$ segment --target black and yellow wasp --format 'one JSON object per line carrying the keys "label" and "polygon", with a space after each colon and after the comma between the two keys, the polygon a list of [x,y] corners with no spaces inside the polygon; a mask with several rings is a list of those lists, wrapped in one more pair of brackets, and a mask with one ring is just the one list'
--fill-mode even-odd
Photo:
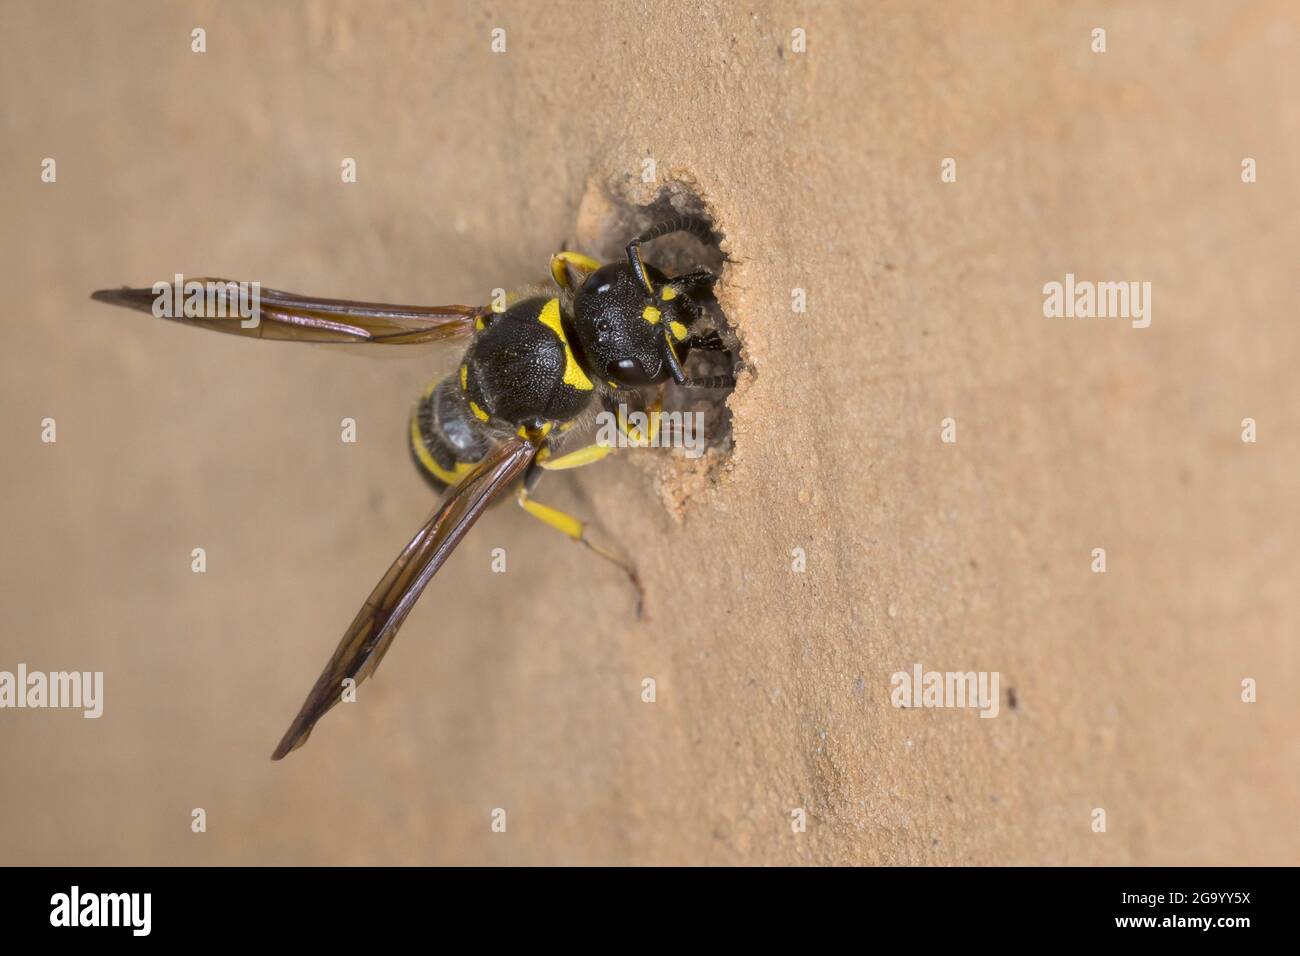
{"label": "black and yellow wasp", "polygon": [[[183,324],[255,338],[321,343],[404,345],[433,342],[469,342],[456,371],[430,384],[412,410],[408,427],[411,452],[423,474],[444,498],[372,590],[272,755],[278,760],[304,743],[318,720],[339,701],[346,678],[359,683],[375,670],[420,594],[488,505],[513,486],[522,509],[621,566],[640,590],[634,569],[588,539],[583,522],[531,497],[542,471],[578,467],[598,461],[613,449],[599,443],[564,448],[574,425],[597,404],[618,415],[627,397],[670,380],[684,388],[720,388],[735,385],[731,374],[689,379],[682,366],[691,349],[726,351],[724,339],[706,318],[715,275],[700,268],[671,278],[641,260],[640,244],[677,232],[690,232],[705,242],[713,238],[707,222],[678,215],[637,235],[626,247],[627,260],[603,264],[577,252],[561,251],[550,259],[558,294],[521,297],[499,308],[454,305],[425,307],[314,298],[262,288],[257,324],[239,322],[222,298],[237,286],[219,278],[191,280],[221,291],[198,314],[166,316]],[[125,288],[93,292],[93,299],[155,314],[156,288]],[[653,437],[633,432],[620,414],[619,425],[634,443]]]}

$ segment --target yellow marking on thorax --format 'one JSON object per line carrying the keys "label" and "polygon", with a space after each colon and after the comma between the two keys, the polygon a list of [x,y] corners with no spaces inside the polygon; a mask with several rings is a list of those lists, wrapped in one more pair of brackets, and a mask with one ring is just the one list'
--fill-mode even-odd
{"label": "yellow marking on thorax", "polygon": [[459,372],[459,377],[460,387],[462,391],[467,390],[467,385],[468,367],[465,365],[461,365]]}
{"label": "yellow marking on thorax", "polygon": [[471,411],[478,420],[485,422],[489,420],[490,415],[474,402],[470,400],[469,405]]}
{"label": "yellow marking on thorax", "polygon": [[566,361],[563,381],[578,391],[591,391],[594,386],[577,362],[563,330],[560,315],[559,300],[553,298],[544,305],[538,316],[538,321],[550,328],[560,340],[564,347]]}
{"label": "yellow marking on thorax", "polygon": [[454,486],[474,469],[473,463],[457,462],[454,471],[450,471],[440,466],[427,447],[419,426],[418,407],[412,411],[410,423],[410,434],[412,446],[421,465],[449,486]]}
{"label": "yellow marking on thorax", "polygon": [[651,324],[656,324],[660,322],[661,318],[661,313],[659,309],[654,306],[647,306],[643,311],[642,317],[647,322]]}
{"label": "yellow marking on thorax", "polygon": [[685,340],[688,334],[686,326],[680,322],[674,321],[670,323],[671,331],[675,338],[680,341]]}
{"label": "yellow marking on thorax", "polygon": [[676,290],[670,286],[666,285],[661,289],[661,298],[665,301],[670,301],[676,298],[677,294]]}

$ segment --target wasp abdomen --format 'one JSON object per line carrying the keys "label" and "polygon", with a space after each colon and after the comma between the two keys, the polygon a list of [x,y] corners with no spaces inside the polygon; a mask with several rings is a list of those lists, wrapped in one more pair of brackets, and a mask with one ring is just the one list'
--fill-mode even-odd
{"label": "wasp abdomen", "polygon": [[475,417],[462,395],[457,375],[453,375],[432,384],[412,410],[409,431],[409,441],[413,457],[422,474],[438,492],[456,484],[482,459],[491,446],[492,440],[484,424]]}

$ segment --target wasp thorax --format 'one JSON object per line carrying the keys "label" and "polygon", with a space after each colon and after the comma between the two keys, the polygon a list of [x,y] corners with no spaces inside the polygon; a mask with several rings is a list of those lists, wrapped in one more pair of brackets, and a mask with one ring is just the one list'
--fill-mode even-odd
{"label": "wasp thorax", "polygon": [[483,422],[493,418],[515,425],[534,426],[537,422],[569,420],[581,412],[593,395],[593,384],[574,357],[565,333],[559,299],[539,297],[520,301],[502,313],[492,317],[466,353],[461,372],[461,390],[474,416]]}

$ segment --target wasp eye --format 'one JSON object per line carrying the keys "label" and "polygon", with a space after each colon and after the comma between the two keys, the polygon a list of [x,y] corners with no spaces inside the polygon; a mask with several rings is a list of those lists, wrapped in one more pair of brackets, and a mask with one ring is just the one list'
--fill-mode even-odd
{"label": "wasp eye", "polygon": [[627,267],[617,263],[609,263],[590,273],[581,287],[581,293],[585,295],[600,295],[610,291],[619,275],[620,270]]}
{"label": "wasp eye", "polygon": [[651,384],[652,380],[645,370],[640,360],[632,357],[609,362],[607,366],[607,377],[629,385],[638,385]]}

